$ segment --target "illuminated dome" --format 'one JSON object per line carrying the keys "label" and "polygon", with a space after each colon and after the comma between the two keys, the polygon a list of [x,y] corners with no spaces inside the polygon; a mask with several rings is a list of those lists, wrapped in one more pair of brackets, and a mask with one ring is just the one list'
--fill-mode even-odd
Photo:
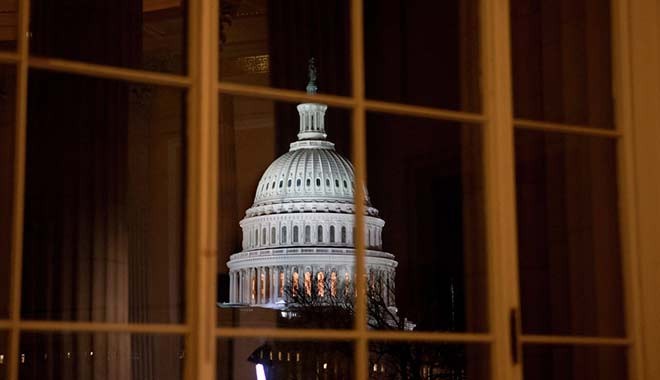
{"label": "illuminated dome", "polygon": [[[285,308],[287,301],[287,289],[321,298],[352,294],[355,281],[354,264],[355,260],[354,237],[355,232],[354,171],[351,163],[335,151],[334,144],[327,140],[324,122],[327,105],[315,103],[305,103],[297,106],[300,117],[298,141],[291,143],[289,151],[274,161],[266,170],[259,181],[252,207],[247,210],[245,217],[240,223],[243,234],[242,251],[232,255],[227,265],[230,271],[230,303],[276,308]],[[378,210],[371,206],[368,196],[365,196],[366,212],[365,217],[366,267],[371,285],[378,284],[388,305],[394,308],[393,292],[396,263],[392,254],[382,251],[382,232],[385,222],[378,217]],[[317,91],[312,79],[316,77],[311,66],[308,93],[313,94]]]}
{"label": "illuminated dome", "polygon": [[[290,151],[277,159],[267,168],[258,184],[253,206],[245,212],[247,216],[286,212],[322,211],[345,213],[354,213],[354,172],[352,164],[345,158],[336,152],[333,143],[326,140],[326,135],[323,123],[326,106],[321,104],[308,103],[298,105],[301,122],[299,140],[290,144]],[[368,194],[365,198],[367,215],[377,216],[378,211],[370,205]]]}

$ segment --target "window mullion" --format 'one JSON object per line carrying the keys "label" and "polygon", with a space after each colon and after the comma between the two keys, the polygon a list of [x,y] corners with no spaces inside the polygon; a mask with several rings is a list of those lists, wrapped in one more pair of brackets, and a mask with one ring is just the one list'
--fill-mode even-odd
{"label": "window mullion", "polygon": [[185,378],[189,380],[196,379],[215,379],[216,364],[214,327],[215,323],[217,240],[217,225],[218,109],[218,21],[219,7],[218,0],[200,0],[189,2],[189,75],[191,79],[191,86],[188,94],[187,131],[187,166],[186,265],[186,320],[191,332],[186,338],[187,351]]}
{"label": "window mullion", "polygon": [[11,264],[10,315],[12,323],[10,334],[8,355],[9,359],[8,368],[8,380],[19,380],[19,352],[21,305],[22,261],[25,175],[25,155],[26,149],[27,107],[28,64],[29,48],[29,22],[30,0],[18,1],[19,6],[18,10],[19,20],[17,33],[18,53],[16,91],[15,139],[14,158],[14,177],[11,254]]}
{"label": "window mullion", "polygon": [[510,314],[518,306],[517,245],[515,210],[515,188],[514,167],[512,97],[510,45],[509,1],[481,0],[481,25],[483,88],[482,94],[485,114],[487,120],[484,127],[484,166],[486,190],[486,222],[488,257],[490,329],[495,340],[491,347],[492,378],[497,380],[512,379],[520,379],[522,374],[520,357],[514,364],[512,356],[517,350],[517,356],[521,354],[520,346],[511,347]]}
{"label": "window mullion", "polygon": [[620,203],[620,222],[622,238],[622,260],[624,285],[626,330],[627,339],[631,342],[628,353],[628,371],[630,379],[656,378],[660,371],[656,360],[649,360],[646,354],[660,351],[660,330],[657,326],[657,310],[660,305],[655,294],[660,283],[657,276],[657,248],[660,244],[660,231],[657,220],[660,210],[657,195],[660,191],[660,177],[657,170],[660,160],[657,144],[660,139],[658,101],[660,90],[657,85],[660,78],[657,69],[660,59],[658,20],[659,9],[656,1],[642,1],[612,0],[612,27],[613,87],[615,103],[615,126],[622,136],[617,146],[618,180]]}

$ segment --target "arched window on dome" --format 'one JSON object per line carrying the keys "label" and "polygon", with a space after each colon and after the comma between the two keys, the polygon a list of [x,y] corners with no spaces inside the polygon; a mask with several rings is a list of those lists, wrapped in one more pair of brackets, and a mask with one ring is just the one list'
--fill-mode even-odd
{"label": "arched window on dome", "polygon": [[283,180],[280,180],[279,183],[279,188],[282,188],[283,184]]}
{"label": "arched window on dome", "polygon": [[316,186],[319,187],[321,186],[321,182],[320,178],[317,178],[316,181]]}
{"label": "arched window on dome", "polygon": [[320,270],[317,274],[317,282],[316,280],[317,286],[317,295],[320,297],[325,297],[325,273],[321,271]]}
{"label": "arched window on dome", "polygon": [[262,230],[262,245],[266,245],[266,241],[267,237],[266,233],[266,229],[265,226]]}
{"label": "arched window on dome", "polygon": [[288,179],[287,186],[288,187],[290,188],[292,184],[292,180],[290,179]]}
{"label": "arched window on dome", "polygon": [[295,297],[297,296],[299,288],[299,275],[297,271],[298,270],[294,268],[292,275],[292,296]]}
{"label": "arched window on dome", "polygon": [[335,179],[335,185],[338,189],[339,185],[339,180],[337,179]]}
{"label": "arched window on dome", "polygon": [[259,243],[259,231],[258,229],[259,228],[255,229],[254,240],[254,244],[252,245],[257,246]]}
{"label": "arched window on dome", "polygon": [[307,187],[311,186],[311,180],[312,179],[308,178],[306,180],[306,185]]}
{"label": "arched window on dome", "polygon": [[300,187],[301,185],[301,180],[299,177],[296,181],[296,187]]}
{"label": "arched window on dome", "polygon": [[335,226],[330,226],[329,237],[329,241],[330,243],[334,243],[335,241]]}
{"label": "arched window on dome", "polygon": [[341,243],[346,243],[346,227],[344,226],[342,226],[341,231]]}
{"label": "arched window on dome", "polygon": [[269,183],[266,183],[266,185],[265,189],[268,190],[269,186]]}
{"label": "arched window on dome", "polygon": [[279,297],[283,297],[284,295],[285,274],[281,269],[279,272],[279,284],[278,289],[279,289],[278,293]]}
{"label": "arched window on dome", "polygon": [[368,232],[367,239],[367,247],[371,247],[372,245],[371,239],[372,239],[371,229],[368,229],[367,232]]}
{"label": "arched window on dome", "polygon": [[347,188],[347,181],[345,180],[343,180],[343,187],[346,188]]}
{"label": "arched window on dome", "polygon": [[271,229],[271,242],[270,240],[271,245],[276,243],[276,229],[277,228],[273,227]]}
{"label": "arched window on dome", "polygon": [[317,242],[319,242],[319,243],[323,242],[323,227],[319,225],[317,228]]}
{"label": "arched window on dome", "polygon": [[311,228],[308,224],[308,226],[305,226],[305,242],[307,243],[311,242]]}
{"label": "arched window on dome", "polygon": [[275,185],[276,183],[274,180],[272,183],[272,189],[275,189]]}
{"label": "arched window on dome", "polygon": [[333,270],[331,273],[330,278],[330,294],[332,297],[336,297],[337,295],[337,272]]}
{"label": "arched window on dome", "polygon": [[284,226],[282,227],[281,236],[281,241],[284,245],[287,241],[287,230],[286,226]]}
{"label": "arched window on dome", "polygon": [[304,274],[304,287],[305,293],[307,296],[311,296],[312,292],[312,276],[311,272],[307,271]]}
{"label": "arched window on dome", "polygon": [[294,243],[298,243],[299,241],[299,228],[298,226],[294,226],[293,229],[293,241]]}
{"label": "arched window on dome", "polygon": [[327,177],[326,180],[326,187],[330,187],[330,181]]}

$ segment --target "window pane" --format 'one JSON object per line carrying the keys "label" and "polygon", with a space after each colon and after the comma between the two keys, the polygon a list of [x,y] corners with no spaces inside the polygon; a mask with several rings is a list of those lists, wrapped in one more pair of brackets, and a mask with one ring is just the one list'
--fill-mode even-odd
{"label": "window pane", "polygon": [[11,245],[14,180],[14,155],[15,127],[16,123],[15,116],[15,108],[16,70],[15,66],[0,65],[0,318],[8,318],[10,278],[10,263]]}
{"label": "window pane", "polygon": [[182,90],[32,70],[29,74],[25,207],[22,317],[29,319],[42,319],[123,322],[181,322],[183,317],[184,271],[184,199],[185,137],[184,124],[185,96]]}
{"label": "window pane", "polygon": [[[353,379],[354,368],[353,363],[354,353],[353,344],[349,341],[307,341],[295,340],[291,341],[254,338],[256,339],[219,339],[217,349],[217,379],[285,379],[298,380],[309,379]],[[264,377],[259,377],[259,373],[263,373]]]}
{"label": "window pane", "polygon": [[430,1],[384,0],[365,1],[364,16],[366,94],[367,98],[426,106],[477,112],[481,111],[479,40],[479,0]]}
{"label": "window pane", "polygon": [[55,2],[48,0],[32,0],[30,25],[32,36],[30,43],[31,54],[42,56],[75,60],[108,65],[175,73],[185,73],[187,56],[187,21],[187,0],[160,1],[156,0],[72,0],[64,2]]}
{"label": "window pane", "polygon": [[482,331],[487,329],[487,277],[483,229],[482,139],[480,126],[408,117],[369,114],[367,120],[367,156],[370,205],[365,235],[367,242],[367,269],[373,328],[386,329],[453,331]]}
{"label": "window pane", "polygon": [[619,232],[616,157],[616,142],[612,139],[525,131],[519,131],[515,134],[519,266],[523,329],[526,333],[598,335],[624,335],[623,305]]}
{"label": "window pane", "polygon": [[[313,103],[297,104],[275,102],[243,97],[221,96],[221,111],[219,152],[220,156],[219,205],[219,301],[218,323],[224,326],[250,326],[308,328],[351,328],[353,319],[354,249],[353,239],[332,242],[328,239],[330,227],[353,229],[354,222],[353,168],[349,161],[350,143],[350,111]],[[285,238],[284,231],[292,231],[291,239]]]}
{"label": "window pane", "polygon": [[317,70],[317,82],[320,93],[348,95],[351,89],[349,65],[350,40],[348,0],[329,1],[323,0],[300,1],[296,0],[261,0],[248,2],[230,1],[221,1],[221,28],[220,81],[267,86],[304,91],[308,82],[307,76],[300,74],[308,72],[308,60],[314,56]]}
{"label": "window pane", "polygon": [[371,342],[369,346],[369,379],[434,379],[463,380],[490,379],[489,349],[487,345],[469,344],[425,343],[395,342]]}
{"label": "window pane", "polygon": [[19,1],[15,0],[11,0],[9,1],[4,1],[0,9],[0,50],[7,51],[7,50],[14,51],[16,50],[16,42],[18,18],[18,7]]}
{"label": "window pane", "polygon": [[25,333],[21,335],[19,375],[20,380],[63,379],[73,380],[100,379],[157,379],[170,380],[183,379],[184,356],[184,338],[176,335],[155,335],[120,333],[98,333]]}
{"label": "window pane", "polygon": [[628,378],[626,348],[620,347],[579,347],[557,346],[528,346],[523,349],[523,366],[525,379],[542,380],[574,380],[582,379],[599,380],[623,380]]}
{"label": "window pane", "polygon": [[610,10],[609,1],[568,0],[554,1],[530,0],[513,0],[511,4],[512,52],[514,107],[514,117],[554,122],[589,125],[598,128],[613,128],[611,43]]}

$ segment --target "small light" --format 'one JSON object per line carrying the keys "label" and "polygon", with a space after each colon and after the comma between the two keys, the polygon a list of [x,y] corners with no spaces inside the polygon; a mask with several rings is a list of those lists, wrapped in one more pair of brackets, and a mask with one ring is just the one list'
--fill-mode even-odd
{"label": "small light", "polygon": [[0,365],[4,364],[4,354],[0,354]]}
{"label": "small light", "polygon": [[287,352],[287,359],[285,360],[290,361],[291,360],[290,353],[291,352]]}
{"label": "small light", "polygon": [[262,364],[256,364],[256,372],[257,380],[266,380],[266,377],[264,367]]}
{"label": "small light", "polygon": [[71,358],[71,352],[67,352],[66,354],[66,358],[69,359]]}
{"label": "small light", "polygon": [[373,372],[377,372],[377,364],[374,364],[373,367]]}
{"label": "small light", "polygon": [[25,354],[21,354],[21,360],[20,358],[21,364],[24,364],[26,360]]}
{"label": "small light", "polygon": [[278,360],[281,361],[282,359],[282,352],[280,351],[278,351]]}
{"label": "small light", "polygon": [[272,362],[273,358],[273,353],[271,350],[269,354],[269,358]]}
{"label": "small light", "polygon": [[92,351],[90,351],[89,356],[92,357],[94,356],[94,352]]}
{"label": "small light", "polygon": [[327,365],[328,367],[327,363],[323,363],[323,369],[327,369]]}
{"label": "small light", "polygon": [[300,353],[296,353],[296,361],[299,362],[300,360]]}

